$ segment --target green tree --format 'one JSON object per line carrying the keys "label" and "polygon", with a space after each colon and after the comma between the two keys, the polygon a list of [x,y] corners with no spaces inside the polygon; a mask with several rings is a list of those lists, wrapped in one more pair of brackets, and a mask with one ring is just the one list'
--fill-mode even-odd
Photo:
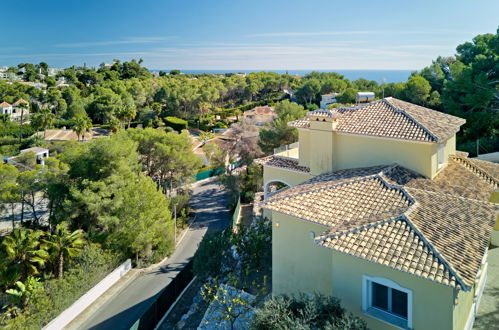
{"label": "green tree", "polygon": [[215,136],[215,134],[211,132],[201,132],[198,138],[199,141],[203,143],[202,144],[201,146],[203,146],[207,143],[206,142],[214,138]]}
{"label": "green tree", "polygon": [[409,79],[406,84],[405,88],[403,92],[404,99],[412,103],[417,104],[423,106],[427,105],[430,98],[431,85],[425,78],[418,74],[413,74]]}
{"label": "green tree", "polygon": [[77,135],[78,142],[79,141],[81,136],[83,141],[86,133],[91,132],[91,129],[92,125],[91,121],[88,117],[84,116],[79,116],[74,119],[73,129]]}
{"label": "green tree", "polygon": [[270,128],[263,128],[259,134],[259,144],[263,152],[268,153],[277,147],[295,142],[298,140],[298,132],[296,128],[290,127],[288,126],[288,122],[305,117],[306,112],[302,106],[286,100],[275,105],[275,110],[279,116],[271,124]]}
{"label": "green tree", "polygon": [[16,183],[19,173],[16,167],[12,165],[8,164],[0,163],[0,212],[5,204],[9,204],[11,211],[12,228],[15,229],[15,205],[20,199],[20,192],[17,183]]}
{"label": "green tree", "polygon": [[53,260],[58,266],[57,274],[58,278],[62,278],[64,270],[64,262],[70,258],[75,257],[81,250],[85,244],[84,233],[82,230],[76,230],[71,233],[68,229],[67,224],[61,222],[55,229],[53,233],[49,234],[47,238],[41,240],[46,244],[49,254]]}
{"label": "green tree", "polygon": [[40,238],[43,233],[39,231],[35,231],[30,229],[21,228],[17,228],[12,231],[12,233],[4,238],[2,242],[2,247],[5,253],[7,267],[13,272],[19,275],[21,279],[25,279],[30,275],[35,275],[39,273],[39,268],[44,266],[49,254],[40,243]]}
{"label": "green tree", "polygon": [[346,104],[353,103],[356,101],[357,90],[356,90],[352,88],[347,88],[344,92],[336,97],[336,100],[340,103]]}
{"label": "green tree", "polygon": [[35,128],[44,130],[44,139],[46,136],[46,129],[55,123],[55,116],[49,108],[42,108],[39,112],[33,115],[32,120],[32,124]]}

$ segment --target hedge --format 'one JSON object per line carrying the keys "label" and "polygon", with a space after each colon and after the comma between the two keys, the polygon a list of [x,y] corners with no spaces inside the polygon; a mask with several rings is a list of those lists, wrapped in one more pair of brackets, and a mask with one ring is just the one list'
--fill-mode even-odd
{"label": "hedge", "polygon": [[181,131],[188,128],[188,123],[187,121],[180,118],[170,116],[165,118],[164,118],[163,122],[164,120],[165,125],[172,127],[175,130],[180,132]]}

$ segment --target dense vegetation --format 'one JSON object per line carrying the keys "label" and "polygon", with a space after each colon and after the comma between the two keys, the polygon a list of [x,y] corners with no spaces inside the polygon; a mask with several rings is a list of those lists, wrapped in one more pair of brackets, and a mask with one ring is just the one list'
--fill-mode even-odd
{"label": "dense vegetation", "polygon": [[[177,186],[189,180],[200,165],[200,159],[193,154],[190,140],[186,132],[181,134],[148,128],[144,129],[131,129],[117,133],[108,138],[94,140],[88,143],[68,142],[51,145],[52,158],[47,158],[44,166],[34,164],[34,154],[27,153],[17,159],[32,169],[25,168],[21,171],[9,164],[0,163],[0,205],[14,217],[14,205],[24,204],[24,212],[31,213],[33,221],[21,220],[21,225],[0,241],[0,288],[6,293],[9,302],[2,321],[15,328],[23,328],[23,324],[37,329],[67,307],[121,261],[132,256],[138,264],[158,262],[171,252],[173,245],[174,226],[170,204],[176,204],[180,222],[179,227],[188,215],[188,190],[170,197]],[[37,212],[38,204],[43,200],[47,201],[48,217],[43,219]]]}
{"label": "dense vegetation", "polygon": [[[47,63],[33,64],[22,63],[8,69],[27,81],[43,81],[49,87],[45,90],[18,83],[9,84],[0,79],[0,101],[13,102],[20,98],[30,100],[32,112],[38,114],[32,125],[36,130],[52,126],[73,126],[78,118],[89,118],[94,125],[105,125],[115,130],[138,123],[156,127],[166,124],[179,130],[187,125],[178,118],[188,121],[190,125],[206,130],[216,127],[227,127],[230,116],[237,116],[256,105],[276,102],[286,97],[285,89],[290,88],[295,91],[296,101],[309,110],[317,107],[321,94],[333,92],[340,93],[337,99],[344,104],[354,103],[356,91],[374,91],[377,97],[390,96],[466,118],[467,122],[458,138],[458,146],[472,152],[471,144],[480,139],[483,153],[499,150],[499,144],[497,136],[498,118],[498,37],[497,33],[476,36],[473,41],[459,45],[455,56],[438,58],[430,65],[412,74],[406,82],[384,83],[362,79],[351,81],[336,73],[325,73],[313,72],[301,78],[285,74],[281,75],[270,72],[251,73],[247,75],[235,74],[180,74],[175,70],[168,74],[161,72],[158,78],[141,66],[141,61],[122,62],[115,60],[112,65],[102,65],[98,68],[78,67],[68,68],[51,78],[45,75],[48,69]],[[56,79],[63,79],[70,86],[56,89]],[[5,136],[4,130],[10,131],[11,127],[0,127],[0,136]]]}
{"label": "dense vegetation", "polygon": [[283,329],[368,329],[366,324],[361,318],[356,317],[349,313],[340,305],[340,301],[333,297],[328,297],[317,294],[311,297],[303,295],[297,297],[279,296],[270,297],[260,308],[256,309],[255,315],[250,328],[260,330]]}

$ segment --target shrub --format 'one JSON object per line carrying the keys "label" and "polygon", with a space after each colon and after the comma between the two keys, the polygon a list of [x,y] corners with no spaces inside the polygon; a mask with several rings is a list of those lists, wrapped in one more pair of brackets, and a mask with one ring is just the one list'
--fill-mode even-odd
{"label": "shrub", "polygon": [[251,328],[260,330],[273,329],[367,329],[366,323],[361,319],[347,312],[340,304],[339,299],[322,295],[316,294],[311,297],[303,295],[297,297],[279,296],[270,297],[263,305],[255,311],[255,316],[251,324]]}
{"label": "shrub", "polygon": [[187,121],[176,117],[169,116],[169,117],[164,118],[164,122],[166,125],[171,127],[177,131],[179,131],[179,132],[185,129],[187,129],[188,125]]}
{"label": "shrub", "polygon": [[7,328],[12,329],[40,329],[54,318],[95,285],[119,264],[120,258],[105,251],[95,245],[87,245],[77,258],[72,259],[68,270],[62,279],[50,279],[44,282],[43,289],[31,296],[30,303],[17,317],[6,321]]}
{"label": "shrub", "polygon": [[208,232],[200,244],[194,258],[193,266],[193,270],[196,275],[202,278],[205,278],[210,276],[215,277],[220,274],[220,267],[223,257],[230,245],[231,233],[229,229],[224,231],[220,231]]}

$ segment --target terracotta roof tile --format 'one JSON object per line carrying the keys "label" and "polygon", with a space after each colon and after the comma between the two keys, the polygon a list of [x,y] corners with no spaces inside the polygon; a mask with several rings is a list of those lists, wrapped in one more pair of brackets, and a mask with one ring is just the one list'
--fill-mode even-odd
{"label": "terracotta roof tile", "polygon": [[291,188],[284,194],[276,194],[266,200],[264,204],[268,209],[291,215],[342,230],[358,224],[366,219],[370,221],[380,220],[389,217],[398,215],[408,209],[411,202],[401,189],[390,187],[379,175],[329,186],[323,186],[303,192],[302,191],[290,193]]}
{"label": "terracotta roof tile", "polygon": [[255,160],[255,163],[262,165],[277,167],[292,170],[309,173],[310,171],[311,170],[307,167],[298,165],[298,161],[273,155],[261,158]]}
{"label": "terracotta roof tile", "polygon": [[317,239],[319,244],[366,260],[384,265],[388,267],[406,272],[452,286],[456,285],[455,279],[451,272],[443,267],[441,267],[441,263],[437,257],[405,219],[403,217],[380,223],[363,230],[351,231],[345,233],[341,235],[324,235]]}
{"label": "terracotta roof tile", "polygon": [[309,116],[328,117],[336,117],[338,122],[336,129],[339,132],[364,135],[428,142],[436,142],[445,140],[457,132],[460,126],[466,122],[463,119],[413,104],[389,97],[363,106],[351,108],[343,107],[327,110],[320,109],[308,113],[307,117],[288,123],[289,127],[305,128],[309,127]]}
{"label": "terracotta roof tile", "polygon": [[496,164],[485,164],[464,158],[459,152],[435,179],[431,180],[398,165],[382,166],[338,171],[317,176],[297,186],[281,190],[261,203],[265,208],[328,226],[330,230],[316,239],[319,244],[359,257],[444,284],[468,289],[472,286],[488,244],[489,236],[499,210],[499,205],[486,202],[492,191],[497,188],[497,184],[488,173],[496,173]]}

